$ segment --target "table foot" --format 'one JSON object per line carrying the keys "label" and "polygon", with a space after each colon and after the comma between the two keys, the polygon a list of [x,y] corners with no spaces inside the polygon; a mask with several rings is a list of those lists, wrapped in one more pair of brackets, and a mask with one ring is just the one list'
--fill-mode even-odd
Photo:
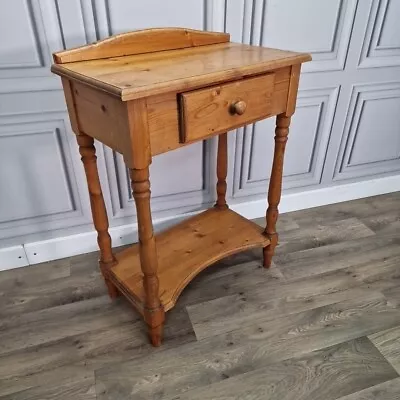
{"label": "table foot", "polygon": [[118,297],[120,293],[117,288],[112,282],[109,276],[109,270],[113,264],[109,265],[99,261],[99,267],[101,271],[110,298],[113,300]]}
{"label": "table foot", "polygon": [[269,245],[263,248],[263,264],[264,268],[270,268],[272,263],[272,259],[274,255],[275,249],[277,245],[278,241],[278,234],[273,234],[275,235],[271,235],[270,239],[271,241]]}
{"label": "table foot", "polygon": [[148,326],[148,332],[150,340],[153,346],[156,347],[160,346],[162,341],[164,321],[165,321],[165,313],[164,309],[161,305],[158,309],[144,309],[144,318]]}
{"label": "table foot", "polygon": [[160,346],[162,342],[163,330],[163,324],[160,325],[156,327],[154,327],[148,326],[149,332],[149,337],[151,342],[154,347],[158,347]]}
{"label": "table foot", "polygon": [[264,248],[263,249],[263,267],[268,269],[269,268],[270,268],[272,261],[273,253],[270,248],[272,246],[268,246]]}

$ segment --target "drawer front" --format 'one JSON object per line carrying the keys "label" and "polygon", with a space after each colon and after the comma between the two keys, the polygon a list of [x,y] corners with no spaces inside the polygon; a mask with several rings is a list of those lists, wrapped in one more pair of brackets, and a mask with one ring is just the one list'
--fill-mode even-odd
{"label": "drawer front", "polygon": [[184,143],[194,141],[227,131],[267,117],[271,114],[272,108],[272,96],[274,89],[274,85],[275,73],[244,79],[240,81],[229,83],[185,93],[180,94],[180,140]]}

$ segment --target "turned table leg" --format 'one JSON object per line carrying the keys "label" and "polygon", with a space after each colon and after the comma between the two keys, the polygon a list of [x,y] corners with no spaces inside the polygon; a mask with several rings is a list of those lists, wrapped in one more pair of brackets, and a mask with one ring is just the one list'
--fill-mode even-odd
{"label": "turned table leg", "polygon": [[221,133],[218,138],[217,163],[217,183],[216,187],[217,195],[217,201],[214,207],[221,209],[227,209],[228,207],[226,200],[227,182],[226,184],[227,170],[227,133]]}
{"label": "turned table leg", "polygon": [[99,265],[108,290],[109,295],[112,299],[118,296],[118,291],[109,278],[109,270],[116,262],[115,258],[112,251],[111,238],[108,232],[108,219],[98,173],[96,151],[93,138],[84,134],[78,134],[77,139],[79,150],[84,167],[86,176],[94,225],[98,235],[97,239],[100,251],[100,256]]}
{"label": "turned table leg", "polygon": [[157,274],[158,263],[155,239],[153,229],[150,205],[150,193],[149,167],[142,169],[130,169],[131,184],[137,211],[137,215],[139,239],[141,268],[143,273],[143,283],[145,294],[144,318],[149,328],[149,335],[153,346],[160,346],[162,338],[162,334],[165,317],[164,310],[159,297],[159,282]]}
{"label": "turned table leg", "polygon": [[266,227],[264,233],[270,238],[270,245],[263,249],[263,263],[264,267],[268,268],[270,267],[275,248],[278,243],[278,234],[276,231],[276,223],[279,215],[278,208],[281,196],[284,155],[291,118],[282,114],[277,116],[276,120],[275,139],[275,146],[273,163],[268,194],[268,208],[266,214]]}

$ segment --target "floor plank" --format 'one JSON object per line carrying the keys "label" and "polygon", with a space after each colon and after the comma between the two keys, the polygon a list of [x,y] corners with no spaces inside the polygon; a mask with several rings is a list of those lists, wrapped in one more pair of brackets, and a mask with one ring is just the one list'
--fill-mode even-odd
{"label": "floor plank", "polygon": [[380,290],[389,296],[391,296],[393,288],[400,286],[400,271],[399,267],[400,263],[400,255],[391,256],[389,253],[387,256],[350,267],[345,269],[346,273],[348,273],[359,282],[364,284],[364,286],[372,290]]}
{"label": "floor plank", "polygon": [[267,321],[287,315],[358,297],[364,297],[372,291],[367,288],[356,288],[359,284],[352,276],[345,271],[339,270],[307,278],[269,285],[262,283],[247,287],[235,294],[200,303],[187,307],[189,315],[198,339],[231,331],[254,321]]}
{"label": "floor plank", "polygon": [[[389,278],[390,280],[390,276],[392,272],[395,282],[392,281],[393,285],[387,284],[383,285],[384,289],[382,291],[383,294],[393,303],[400,307],[400,284],[397,280],[397,274],[398,270],[399,269],[394,266],[393,265],[393,270],[388,272]],[[375,281],[374,284],[376,286],[380,285],[379,281]],[[387,279],[384,280],[387,282]],[[395,283],[397,282],[398,284]]]}
{"label": "floor plank", "polygon": [[[0,399],[96,399],[124,399],[219,398],[318,399],[338,398],[342,400],[399,399],[400,297],[400,192],[285,214],[279,220],[280,242],[270,270],[262,268],[262,249],[253,249],[226,258],[203,271],[182,293],[175,308],[167,314],[164,345],[155,349],[149,344],[145,324],[123,297],[113,302],[109,300],[98,266],[98,252],[18,269],[0,272]],[[255,221],[264,227],[265,217]]]}
{"label": "floor plank", "polygon": [[11,291],[7,291],[7,295],[0,298],[0,318],[31,312],[93,298],[103,296],[107,293],[101,276],[99,274],[95,276],[91,275],[77,276],[75,275],[60,279],[40,282],[36,285],[23,286]]}
{"label": "floor plank", "polygon": [[71,336],[116,325],[127,322],[134,322],[139,320],[139,315],[132,311],[131,307],[125,302],[119,301],[118,305],[110,301],[107,296],[97,298],[65,305],[5,319],[0,322],[0,354],[2,354],[61,339]]}
{"label": "floor plank", "polygon": [[160,398],[179,394],[183,389],[187,390],[208,385],[222,380],[229,376],[239,375],[278,361],[294,357],[373,333],[385,327],[390,328],[400,324],[400,310],[392,307],[381,294],[370,294],[366,296],[276,319],[271,323],[267,321],[193,343],[147,357],[112,366],[108,366],[96,371],[96,387],[99,399],[128,398],[129,394],[135,394],[136,399]]}
{"label": "floor plank", "polygon": [[[285,213],[287,214],[281,214],[277,222],[277,228],[279,232],[284,232],[299,228],[298,224],[291,215],[290,213]],[[265,227],[266,225],[266,220],[265,216],[260,218],[254,219],[254,222],[261,226]]]}
{"label": "floor plank", "polygon": [[64,278],[70,276],[70,259],[62,259],[44,263],[10,270],[0,273],[0,292],[8,293],[22,288],[31,287],[38,284],[60,278]]}
{"label": "floor plank", "polygon": [[[81,366],[72,365],[61,369],[51,370],[39,375],[35,374],[27,377],[20,382],[18,378],[14,378],[14,382],[7,382],[7,385],[0,385],[0,400],[48,400],[52,399],[73,400],[96,400],[94,373],[92,369]],[[19,387],[19,391],[15,389]]]}
{"label": "floor plank", "polygon": [[[280,270],[273,265],[269,270],[262,267],[261,254],[258,254],[258,259],[251,261],[228,266],[220,263],[204,271],[191,282],[184,290],[179,299],[180,306],[186,306],[218,298],[227,295],[238,293],[242,291],[247,287],[258,284],[264,284],[265,288],[276,286],[277,282],[283,282],[285,279]],[[243,253],[249,257],[254,258],[249,251]]]}
{"label": "floor plank", "polygon": [[365,216],[360,219],[362,223],[369,227],[373,231],[378,234],[386,234],[391,233],[398,232],[400,228],[400,217],[397,204],[397,209],[386,209],[382,212],[375,214]]}
{"label": "floor plank", "polygon": [[92,329],[79,334],[68,336],[68,332],[59,339],[47,341],[6,353],[0,356],[0,385],[8,385],[7,380],[16,377],[22,377],[38,373],[70,364],[83,364],[95,368],[99,368],[105,364],[122,362],[155,352],[187,343],[196,340],[193,329],[185,309],[181,308],[172,310],[168,317],[168,325],[165,330],[163,346],[161,349],[152,347],[149,343],[146,328],[140,319],[135,322],[130,321],[113,325],[99,329]]}
{"label": "floor plank", "polygon": [[337,400],[398,400],[400,397],[400,378],[395,378],[397,379],[390,380],[374,386],[370,387],[358,392],[342,397]]}
{"label": "floor plank", "polygon": [[355,239],[375,236],[374,232],[359,220],[355,218],[349,218],[344,220],[334,221],[327,224],[317,223],[301,228],[295,230],[291,230],[287,232],[282,232],[280,235],[279,245],[277,249],[277,255],[290,253],[303,250],[311,249]]}
{"label": "floor plank", "polygon": [[[400,374],[400,326],[391,329],[375,333],[369,336],[369,338],[372,342],[397,371]],[[400,390],[399,395],[400,397]]]}
{"label": "floor plank", "polygon": [[373,236],[356,239],[316,248],[291,253],[281,254],[275,257],[275,263],[283,274],[288,279],[298,279],[304,277],[353,266],[378,261],[388,257],[400,255],[400,238],[397,233],[392,235]]}
{"label": "floor plank", "polygon": [[397,192],[388,194],[339,203],[297,211],[285,214],[299,224],[300,227],[306,227],[316,223],[327,223],[353,217],[361,219],[365,217],[375,216],[380,214],[383,212],[398,211],[398,206],[400,199],[400,192]]}
{"label": "floor plank", "polygon": [[169,398],[176,400],[232,400],[236,399],[301,400],[333,400],[337,398],[398,377],[396,373],[367,339],[363,338],[344,343],[276,364],[231,378],[209,386],[205,390],[201,389],[191,391]]}

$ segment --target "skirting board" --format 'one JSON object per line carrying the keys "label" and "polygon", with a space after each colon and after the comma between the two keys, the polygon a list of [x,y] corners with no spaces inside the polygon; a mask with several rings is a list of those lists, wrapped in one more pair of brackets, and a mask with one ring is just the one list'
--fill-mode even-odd
{"label": "skirting board", "polygon": [[[97,235],[95,231],[89,232],[42,241],[27,243],[23,245],[0,249],[0,271],[67,257],[90,252],[97,250]],[[382,194],[400,191],[400,175],[328,187],[290,194],[283,194],[279,209],[282,213],[336,203]],[[137,241],[137,224],[131,224],[112,228],[109,231],[112,238],[113,246],[116,247]],[[239,203],[230,205],[232,209],[247,218],[252,219],[264,216],[266,208],[266,200],[260,200]],[[174,216],[153,221],[157,230],[169,226],[190,215],[186,214],[178,217]]]}

